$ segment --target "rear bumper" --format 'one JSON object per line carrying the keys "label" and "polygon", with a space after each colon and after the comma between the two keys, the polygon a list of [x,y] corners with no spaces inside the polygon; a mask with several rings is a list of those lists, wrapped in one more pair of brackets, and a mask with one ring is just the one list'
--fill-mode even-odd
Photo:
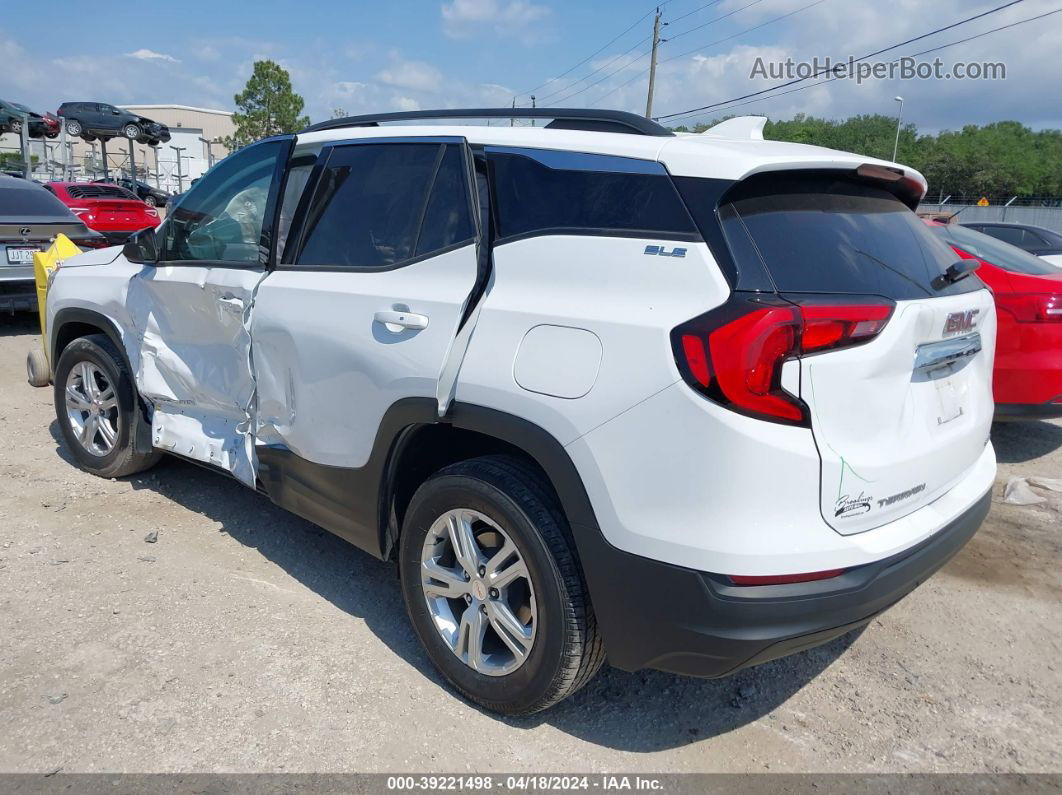
{"label": "rear bumper", "polygon": [[22,311],[36,312],[38,308],[38,302],[35,283],[33,279],[6,279],[0,278],[0,313],[7,314]]}
{"label": "rear bumper", "polygon": [[798,584],[744,587],[732,586],[724,576],[696,571],[634,555],[611,546],[599,532],[581,532],[580,552],[610,664],[625,670],[653,668],[680,674],[713,678],[824,643],[865,624],[909,593],[953,557],[975,533],[990,509],[991,490],[924,542],[899,554],[849,570],[833,579]]}
{"label": "rear bumper", "polygon": [[1045,403],[1033,404],[1016,403],[1006,404],[996,404],[994,419],[998,421],[1016,421],[1050,419],[1062,417],[1062,394],[1052,400]]}

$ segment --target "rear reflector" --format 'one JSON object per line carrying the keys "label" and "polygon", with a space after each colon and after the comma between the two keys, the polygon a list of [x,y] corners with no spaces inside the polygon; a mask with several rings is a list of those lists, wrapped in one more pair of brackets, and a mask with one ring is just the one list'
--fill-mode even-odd
{"label": "rear reflector", "polygon": [[844,573],[845,569],[836,569],[809,573],[784,575],[749,576],[743,575],[727,575],[734,585],[743,586],[753,586],[791,584],[830,579]]}
{"label": "rear reflector", "polygon": [[886,325],[894,308],[894,303],[878,298],[815,297],[801,296],[786,299],[775,296],[737,294],[726,304],[678,327],[672,333],[673,348],[679,368],[688,384],[712,400],[740,413],[787,424],[808,425],[807,405],[781,387],[781,369],[785,361],[797,357],[860,344],[873,339]]}

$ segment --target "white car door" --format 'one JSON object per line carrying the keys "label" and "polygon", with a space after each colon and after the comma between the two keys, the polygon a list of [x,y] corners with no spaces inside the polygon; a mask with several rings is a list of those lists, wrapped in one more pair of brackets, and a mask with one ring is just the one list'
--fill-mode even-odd
{"label": "white car door", "polygon": [[269,219],[273,218],[280,175],[293,141],[289,138],[273,138],[251,146],[223,160],[181,199],[157,234],[159,260],[130,280],[126,304],[137,335],[129,354],[140,394],[153,405],[152,440],[155,447],[223,468],[251,487],[256,479],[253,439],[254,378],[252,369],[249,318],[255,290],[263,277],[270,244]]}
{"label": "white car door", "polygon": [[478,279],[478,223],[472,199],[475,184],[471,152],[463,138],[435,138],[351,140],[324,148],[301,202],[280,264],[259,286],[251,321],[258,394],[257,442],[259,455],[282,452],[287,466],[357,469],[366,465],[384,413],[402,398],[438,399],[441,376],[456,378],[454,359],[460,359],[458,328],[468,329],[465,309]]}

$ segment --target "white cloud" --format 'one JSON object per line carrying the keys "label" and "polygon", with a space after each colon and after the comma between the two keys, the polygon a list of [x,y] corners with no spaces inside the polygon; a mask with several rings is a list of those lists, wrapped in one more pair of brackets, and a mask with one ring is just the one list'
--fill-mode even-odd
{"label": "white cloud", "polygon": [[403,111],[414,111],[420,109],[420,104],[413,98],[405,96],[398,96],[393,99],[393,103],[398,110]]}
{"label": "white cloud", "polygon": [[490,29],[501,36],[518,36],[528,44],[542,38],[541,32],[535,30],[533,26],[550,16],[551,11],[548,7],[525,0],[453,0],[441,6],[444,33],[449,37],[458,39],[471,37],[484,29]]}
{"label": "white cloud", "polygon": [[167,54],[158,52],[146,48],[142,48],[126,54],[129,57],[141,60],[153,60],[174,63],[179,63],[179,60],[172,56]]}
{"label": "white cloud", "polygon": [[418,91],[432,91],[438,89],[442,82],[442,74],[435,66],[424,62],[408,60],[400,60],[377,73],[376,79],[383,84],[397,88]]}

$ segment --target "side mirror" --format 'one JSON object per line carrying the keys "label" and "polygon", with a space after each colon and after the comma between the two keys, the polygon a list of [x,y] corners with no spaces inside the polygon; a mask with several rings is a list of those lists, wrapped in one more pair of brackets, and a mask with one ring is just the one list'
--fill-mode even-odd
{"label": "side mirror", "polygon": [[158,259],[158,248],[155,228],[147,227],[135,233],[128,238],[123,247],[123,255],[131,263],[154,265]]}
{"label": "side mirror", "polygon": [[112,108],[111,110],[111,114],[114,115],[120,115],[120,111],[118,109]]}

